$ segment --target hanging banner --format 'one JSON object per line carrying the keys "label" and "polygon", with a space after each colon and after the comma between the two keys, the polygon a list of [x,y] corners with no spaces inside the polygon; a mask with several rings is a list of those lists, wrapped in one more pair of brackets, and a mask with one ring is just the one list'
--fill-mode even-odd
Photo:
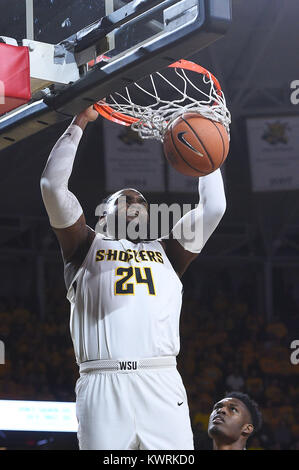
{"label": "hanging banner", "polygon": [[142,140],[135,131],[132,131],[129,127],[120,125],[105,120],[103,121],[104,131],[105,165],[106,185],[106,192],[116,191],[126,187],[132,187],[140,191],[151,192],[163,192],[165,189],[165,163],[162,151],[162,145],[158,141],[150,140]]}
{"label": "hanging banner", "polygon": [[[168,164],[167,172],[168,176],[168,189],[170,192],[193,193],[198,193],[198,186],[199,178],[197,177],[185,176],[181,174],[175,170]],[[225,163],[221,168],[222,178],[223,176],[224,185],[225,187]]]}
{"label": "hanging banner", "polygon": [[261,118],[251,118],[247,119],[247,131],[251,171],[252,187],[253,191],[270,191],[293,190],[299,189],[299,117],[295,116],[277,116],[279,117]]}
{"label": "hanging banner", "polygon": [[168,176],[168,189],[170,192],[189,193],[196,193],[198,190],[198,178],[183,175],[177,171],[172,168],[170,164],[168,164],[167,172]]}

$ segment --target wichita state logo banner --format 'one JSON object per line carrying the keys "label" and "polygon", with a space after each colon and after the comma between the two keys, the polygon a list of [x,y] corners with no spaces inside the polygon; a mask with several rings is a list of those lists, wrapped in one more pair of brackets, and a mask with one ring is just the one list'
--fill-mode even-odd
{"label": "wichita state logo banner", "polygon": [[151,192],[164,192],[165,188],[165,159],[162,152],[162,145],[160,142],[151,140],[142,140],[137,133],[132,130],[128,127],[116,124],[109,121],[103,120],[105,157],[106,191],[111,192],[127,187],[133,187],[140,191]]}
{"label": "wichita state logo banner", "polygon": [[270,191],[293,190],[299,189],[299,117],[295,116],[279,116],[281,117],[257,118],[249,118],[247,121],[247,131],[251,171],[252,187],[253,191]]}
{"label": "wichita state logo banner", "polygon": [[[187,176],[181,174],[169,165],[168,164],[166,169],[167,175],[168,188],[169,192],[173,192],[178,193],[178,192],[185,193],[191,193],[196,195],[198,192],[198,182],[199,178],[195,177]],[[221,167],[221,172],[224,184],[226,188],[226,179],[225,162]]]}

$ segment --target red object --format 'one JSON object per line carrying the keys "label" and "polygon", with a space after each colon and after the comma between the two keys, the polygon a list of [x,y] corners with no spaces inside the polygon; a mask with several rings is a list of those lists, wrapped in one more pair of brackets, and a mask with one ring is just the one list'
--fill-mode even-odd
{"label": "red object", "polygon": [[31,99],[30,78],[30,64],[28,47],[7,45],[7,44],[0,43],[0,114],[3,114],[20,106],[26,103]]}

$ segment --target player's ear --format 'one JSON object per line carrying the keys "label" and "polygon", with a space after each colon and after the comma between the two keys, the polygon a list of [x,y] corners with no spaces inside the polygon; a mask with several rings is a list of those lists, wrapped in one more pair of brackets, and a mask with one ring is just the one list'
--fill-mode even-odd
{"label": "player's ear", "polygon": [[254,430],[254,426],[253,425],[248,423],[249,424],[245,424],[242,429],[242,435],[247,438],[249,438],[251,434],[252,434]]}

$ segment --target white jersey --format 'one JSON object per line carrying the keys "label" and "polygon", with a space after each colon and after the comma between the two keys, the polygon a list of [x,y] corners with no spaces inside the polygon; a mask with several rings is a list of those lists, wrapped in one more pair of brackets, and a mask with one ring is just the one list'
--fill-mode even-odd
{"label": "white jersey", "polygon": [[182,300],[182,284],[159,241],[134,243],[127,240],[110,240],[97,233],[83,263],[71,283],[67,295],[71,305],[70,327],[76,358],[78,364],[89,360],[157,357],[178,355],[180,349],[179,330],[179,323]]}

